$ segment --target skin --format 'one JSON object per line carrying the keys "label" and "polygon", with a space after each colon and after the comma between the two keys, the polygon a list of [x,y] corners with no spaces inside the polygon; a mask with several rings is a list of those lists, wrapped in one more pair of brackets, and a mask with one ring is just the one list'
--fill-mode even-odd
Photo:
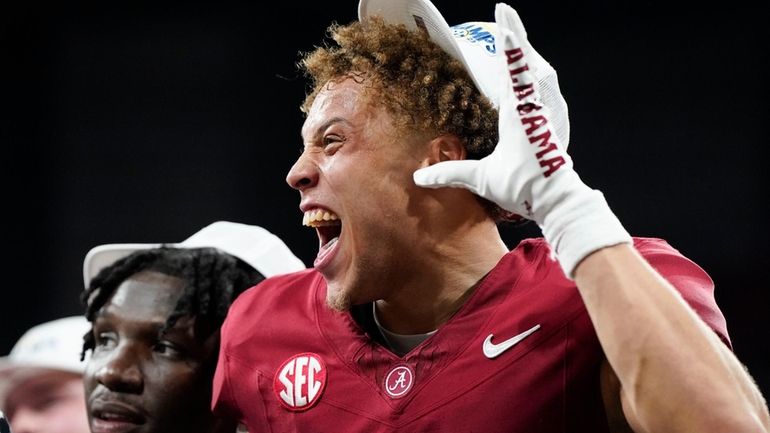
{"label": "skin", "polygon": [[[314,101],[302,130],[304,150],[288,174],[287,182],[301,193],[301,210],[321,208],[335,212],[342,219],[342,230],[338,243],[338,251],[332,262],[318,269],[328,282],[328,304],[341,311],[353,304],[377,301],[378,317],[390,331],[406,334],[432,331],[459,307],[471,288],[507,251],[497,233],[497,229],[471,193],[461,190],[430,190],[416,187],[411,176],[416,169],[442,160],[463,158],[466,153],[456,137],[444,136],[429,138],[396,132],[389,114],[381,107],[371,103],[363,84],[349,77],[338,82],[328,83]],[[461,251],[474,251],[473,259],[459,258]],[[487,242],[491,235],[497,236],[497,242]]]}
{"label": "skin", "polygon": [[[95,348],[87,366],[84,380],[91,428],[94,433],[108,432],[115,433],[233,432],[236,425],[214,418],[210,411],[211,385],[219,341],[217,332],[203,338],[195,336],[193,319],[183,318],[162,336],[159,332],[175,305],[184,286],[183,280],[154,271],[142,271],[124,281],[100,311],[94,321]],[[118,414],[127,407],[137,415],[128,422],[124,419],[113,422],[100,420],[100,411],[115,412],[116,405]]]}
{"label": "skin", "polygon": [[[770,430],[770,417],[764,399],[743,366],[734,355],[687,305],[677,291],[648,265],[635,249],[628,245],[618,245],[601,249],[585,258],[576,268],[575,279],[607,358],[602,373],[602,387],[613,394],[604,396],[609,417],[618,421],[619,430],[630,428],[637,432],[766,432]],[[627,425],[621,425],[624,417]]]}
{"label": "skin", "polygon": [[14,433],[89,433],[81,374],[52,370],[45,370],[19,384],[7,398],[5,408]]}

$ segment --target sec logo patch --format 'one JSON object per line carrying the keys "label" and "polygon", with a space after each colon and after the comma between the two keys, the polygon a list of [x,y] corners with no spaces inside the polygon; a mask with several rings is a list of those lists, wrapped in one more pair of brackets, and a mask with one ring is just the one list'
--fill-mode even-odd
{"label": "sec logo patch", "polygon": [[314,353],[300,353],[289,358],[277,369],[274,379],[274,391],[279,401],[284,408],[293,411],[305,411],[317,403],[326,386],[327,376],[326,366],[321,357]]}

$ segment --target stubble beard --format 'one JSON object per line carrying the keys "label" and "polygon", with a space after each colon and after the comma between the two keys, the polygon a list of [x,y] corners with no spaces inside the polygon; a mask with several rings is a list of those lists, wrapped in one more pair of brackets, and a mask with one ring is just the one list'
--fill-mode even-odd
{"label": "stubble beard", "polygon": [[[333,310],[339,312],[346,312],[350,310],[353,305],[358,305],[378,299],[375,291],[372,291],[373,283],[371,276],[380,274],[381,267],[373,265],[372,257],[365,255],[359,255],[356,261],[356,265],[347,270],[348,274],[340,278],[336,283],[332,284],[327,280],[327,291],[326,302],[328,307]],[[377,241],[370,241],[370,244],[377,245]],[[378,264],[383,262],[383,260],[378,260]]]}
{"label": "stubble beard", "polygon": [[[327,279],[327,291],[326,302],[328,307],[334,311],[341,312],[345,312],[349,311],[354,303],[354,297],[360,297],[361,293],[360,281],[354,278],[355,282],[351,282],[349,278],[342,278],[335,283],[330,283]],[[364,274],[370,271],[370,268],[365,260],[359,263],[358,270]]]}
{"label": "stubble beard", "polygon": [[351,301],[349,296],[341,290],[337,290],[332,293],[331,290],[327,295],[326,302],[328,307],[333,310],[339,312],[345,312],[349,310],[351,306]]}

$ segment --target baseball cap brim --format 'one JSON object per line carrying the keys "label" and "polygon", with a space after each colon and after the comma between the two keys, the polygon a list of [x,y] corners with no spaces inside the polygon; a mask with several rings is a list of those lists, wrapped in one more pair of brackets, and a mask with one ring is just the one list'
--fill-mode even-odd
{"label": "baseball cap brim", "polygon": [[87,254],[84,261],[83,274],[85,286],[88,287],[92,279],[103,269],[137,251],[157,248],[164,246],[179,248],[200,248],[207,247],[216,248],[240,259],[251,266],[266,277],[305,269],[303,262],[293,254],[281,239],[262,227],[226,221],[217,221],[205,227],[182,242],[176,243],[121,243],[100,245],[91,249]]}
{"label": "baseball cap brim", "polygon": [[54,320],[37,325],[29,329],[16,343],[8,356],[0,357],[0,404],[4,402],[9,392],[17,385],[45,371],[56,371],[82,375],[88,358],[88,354],[81,360],[83,337],[90,328],[90,324],[84,316],[72,316]]}

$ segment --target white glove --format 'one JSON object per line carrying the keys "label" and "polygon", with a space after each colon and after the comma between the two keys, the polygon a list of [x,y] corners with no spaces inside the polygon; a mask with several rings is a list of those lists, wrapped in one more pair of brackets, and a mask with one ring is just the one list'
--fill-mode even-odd
{"label": "white glove", "polygon": [[499,117],[499,141],[493,153],[480,160],[446,161],[418,170],[413,174],[416,185],[430,188],[449,187],[463,187],[494,202],[503,208],[533,220],[540,226],[546,241],[550,244],[566,275],[572,278],[574,269],[581,260],[591,253],[606,246],[631,242],[631,238],[609,208],[601,192],[590,188],[583,183],[572,167],[572,160],[564,150],[549,121],[549,109],[542,104],[536,80],[528,68],[527,59],[534,50],[529,43],[522,23],[514,9],[501,3],[496,6],[495,16],[503,52],[500,67],[500,84],[505,90],[500,100]]}

